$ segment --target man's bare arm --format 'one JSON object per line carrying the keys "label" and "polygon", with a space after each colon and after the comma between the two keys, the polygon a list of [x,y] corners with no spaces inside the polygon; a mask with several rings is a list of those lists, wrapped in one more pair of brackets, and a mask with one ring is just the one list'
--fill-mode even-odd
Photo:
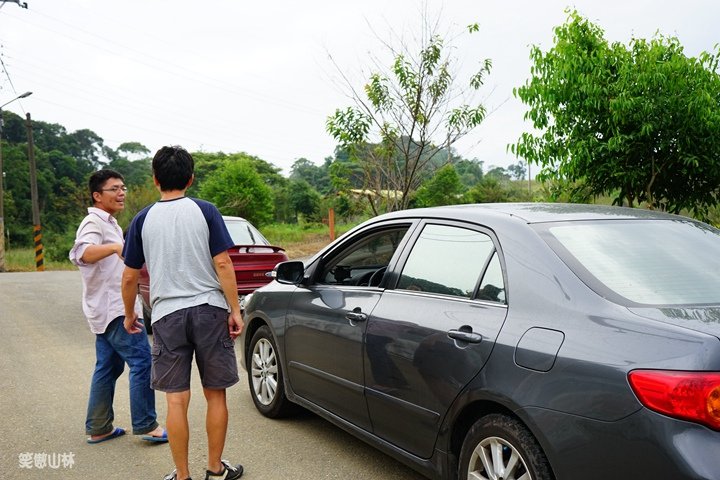
{"label": "man's bare arm", "polygon": [[135,310],[135,303],[138,292],[138,281],[140,270],[125,266],[122,277],[121,284],[121,290],[125,313],[124,327],[128,333],[138,333],[142,331],[143,325],[138,319]]}
{"label": "man's bare arm", "polygon": [[90,245],[86,247],[80,260],[85,263],[92,264],[113,254],[116,254],[122,258],[122,253],[123,245],[119,243],[112,244]]}
{"label": "man's bare arm", "polygon": [[231,259],[227,251],[225,251],[213,257],[214,266],[224,295],[230,308],[230,313],[228,317],[228,327],[231,338],[235,339],[242,331],[244,324],[241,316],[236,283],[234,269]]}

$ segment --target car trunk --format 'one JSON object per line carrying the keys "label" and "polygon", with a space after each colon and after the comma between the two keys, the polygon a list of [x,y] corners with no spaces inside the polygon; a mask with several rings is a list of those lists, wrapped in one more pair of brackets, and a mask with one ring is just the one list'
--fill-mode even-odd
{"label": "car trunk", "polygon": [[234,265],[238,294],[243,295],[250,293],[256,289],[270,282],[273,279],[265,274],[272,271],[276,264],[288,260],[287,256],[282,248],[274,246],[246,245],[235,246],[228,250],[229,254]]}
{"label": "car trunk", "polygon": [[720,306],[697,307],[685,306],[677,306],[673,307],[656,307],[652,308],[642,307],[633,307],[628,309],[633,313],[640,316],[651,319],[712,335],[720,339]]}

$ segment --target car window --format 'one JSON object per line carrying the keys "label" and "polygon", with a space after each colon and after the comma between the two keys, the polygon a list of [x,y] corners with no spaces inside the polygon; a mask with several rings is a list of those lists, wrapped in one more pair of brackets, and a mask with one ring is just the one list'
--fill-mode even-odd
{"label": "car window", "polygon": [[248,222],[244,221],[227,221],[225,222],[231,237],[235,245],[269,245],[269,243],[261,233],[252,225]]}
{"label": "car window", "polygon": [[494,252],[492,257],[484,275],[476,298],[483,300],[503,303],[506,303],[504,281],[500,261],[497,252]]}
{"label": "car window", "polygon": [[392,257],[408,229],[407,225],[370,234],[345,249],[338,255],[330,259],[323,267],[318,277],[318,283],[334,285],[373,286],[379,285],[383,275]]}
{"label": "car window", "polygon": [[411,251],[402,272],[398,285],[399,289],[420,291],[472,298],[479,279],[487,260],[494,250],[493,242],[488,235],[475,231],[454,226],[436,225],[426,225]]}
{"label": "car window", "polygon": [[546,226],[549,233],[548,242],[579,277],[594,289],[609,289],[608,295],[615,294],[621,298],[612,297],[615,302],[662,305],[699,304],[719,304],[720,298],[720,231],[703,224],[683,220],[635,221],[578,222]]}

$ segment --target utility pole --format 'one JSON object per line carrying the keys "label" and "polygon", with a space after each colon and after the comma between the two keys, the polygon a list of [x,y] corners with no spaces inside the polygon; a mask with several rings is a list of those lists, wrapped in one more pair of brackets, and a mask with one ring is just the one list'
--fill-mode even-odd
{"label": "utility pole", "polygon": [[33,233],[35,252],[36,271],[44,271],[44,258],[42,240],[42,232],[40,220],[36,174],[36,166],[34,152],[33,133],[30,112],[26,113],[26,124],[28,139],[28,155],[30,167],[31,196],[32,204],[33,228]]}
{"label": "utility pole", "polygon": [[2,107],[3,107],[16,100],[28,97],[33,92],[25,92],[0,106],[0,272],[6,271],[5,262],[5,237],[4,214],[4,176],[2,156],[2,132],[3,122]]}
{"label": "utility pole", "polygon": [[531,188],[531,177],[530,162],[528,161],[527,160],[528,178],[528,192],[531,196],[532,195]]}
{"label": "utility pole", "polygon": [[4,214],[4,176],[2,156],[2,134],[3,120],[2,109],[0,106],[0,272],[6,272],[5,263],[5,237]]}

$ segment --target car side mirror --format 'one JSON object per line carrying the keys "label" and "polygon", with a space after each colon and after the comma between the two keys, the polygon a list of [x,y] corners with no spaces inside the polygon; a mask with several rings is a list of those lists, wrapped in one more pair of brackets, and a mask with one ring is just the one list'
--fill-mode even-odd
{"label": "car side mirror", "polygon": [[286,284],[300,284],[303,280],[305,269],[303,262],[299,261],[285,261],[287,262],[282,262],[276,265],[275,272],[275,278],[279,283]]}

